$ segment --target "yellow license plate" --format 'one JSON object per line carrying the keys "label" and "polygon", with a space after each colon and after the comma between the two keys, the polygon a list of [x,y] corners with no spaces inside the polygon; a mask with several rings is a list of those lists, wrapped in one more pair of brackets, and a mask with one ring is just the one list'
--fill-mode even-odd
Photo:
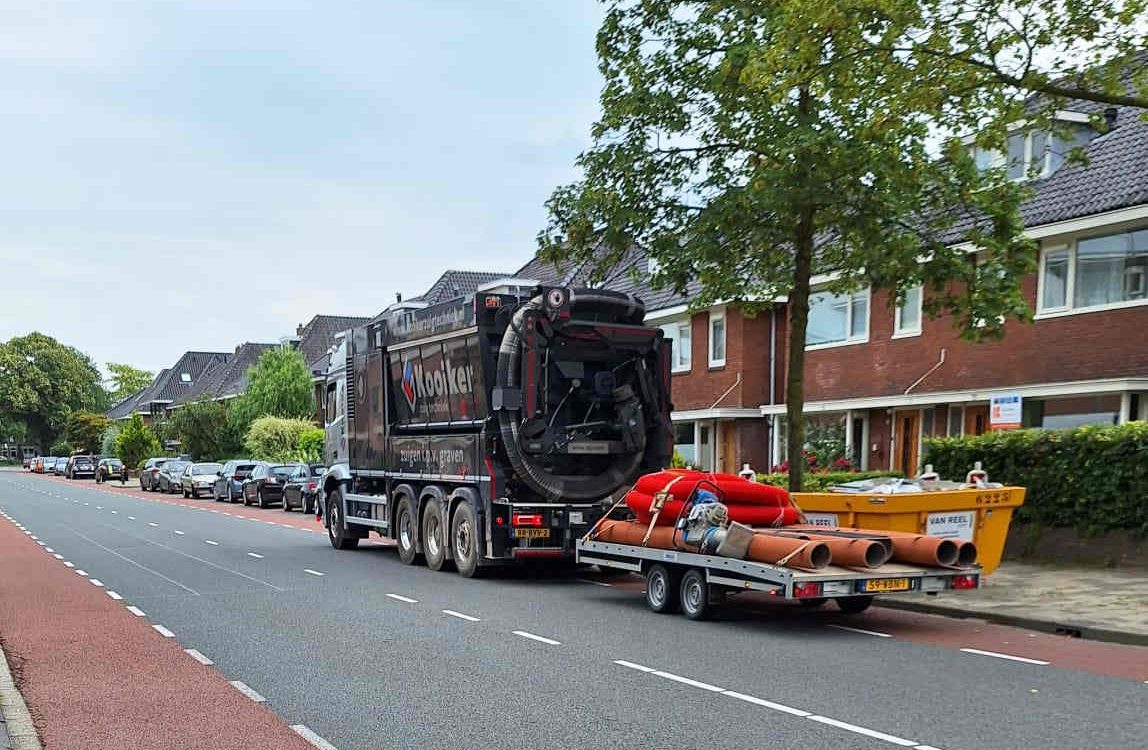
{"label": "yellow license plate", "polygon": [[865,589],[866,593],[905,591],[910,589],[910,580],[907,578],[890,578],[888,579],[877,579],[867,581]]}
{"label": "yellow license plate", "polygon": [[515,538],[520,539],[546,539],[550,537],[552,531],[548,528],[517,528],[515,531]]}

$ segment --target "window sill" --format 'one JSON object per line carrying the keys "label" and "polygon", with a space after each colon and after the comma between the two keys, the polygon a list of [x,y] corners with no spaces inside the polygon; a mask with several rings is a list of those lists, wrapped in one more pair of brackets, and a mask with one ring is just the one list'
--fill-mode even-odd
{"label": "window sill", "polygon": [[1034,316],[1034,320],[1038,320],[1082,314],[1101,312],[1148,306],[1148,299],[1140,299],[1079,308],[1059,308],[1037,312]]}
{"label": "window sill", "polygon": [[890,338],[894,340],[907,338],[918,337],[922,335],[922,331],[920,328],[915,330],[908,330],[894,333]]}
{"label": "window sill", "polygon": [[708,366],[708,371],[717,371],[724,370],[727,363],[723,360],[719,361],[710,362]]}
{"label": "window sill", "polygon": [[806,351],[815,351],[864,344],[869,342],[868,336],[862,339],[856,339],[837,342],[830,342],[812,345],[808,344],[804,347]]}
{"label": "window sill", "polygon": [[689,374],[692,368],[681,368],[677,369],[671,369],[671,375]]}

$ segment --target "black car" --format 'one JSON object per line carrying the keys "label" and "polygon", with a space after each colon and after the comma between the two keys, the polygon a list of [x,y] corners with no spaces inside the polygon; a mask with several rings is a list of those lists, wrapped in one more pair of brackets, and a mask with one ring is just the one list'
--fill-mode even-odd
{"label": "black car", "polygon": [[141,491],[156,491],[158,488],[158,474],[162,467],[169,459],[167,458],[149,458],[143,465],[140,470],[139,478]]}
{"label": "black car", "polygon": [[243,497],[243,483],[247,478],[256,465],[255,461],[240,459],[234,459],[225,463],[213,487],[213,498],[217,501],[235,502]]}
{"label": "black car", "polygon": [[273,504],[279,504],[282,500],[284,487],[298,467],[306,465],[300,464],[278,464],[260,463],[255,466],[250,475],[243,483],[243,500],[245,505],[256,504],[262,508],[266,508]]}
{"label": "black car", "polygon": [[96,471],[96,461],[92,456],[86,455],[71,456],[67,461],[64,473],[65,477],[71,480],[87,477],[95,477]]}
{"label": "black car", "polygon": [[125,470],[123,463],[118,459],[110,458],[104,458],[99,461],[97,465],[95,478],[97,483],[101,483],[113,479],[121,479]]}
{"label": "black car", "polygon": [[299,464],[283,489],[283,510],[289,512],[297,508],[306,513],[313,513],[318,492],[318,484],[327,467],[322,464],[313,464],[305,465]]}
{"label": "black car", "polygon": [[178,460],[167,460],[159,470],[154,488],[161,492],[174,494],[180,491],[181,487],[180,483],[182,474],[190,462]]}

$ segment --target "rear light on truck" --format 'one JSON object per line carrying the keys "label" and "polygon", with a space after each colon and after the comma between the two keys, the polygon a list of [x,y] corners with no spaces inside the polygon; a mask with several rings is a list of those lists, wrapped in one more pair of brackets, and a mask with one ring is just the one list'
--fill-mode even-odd
{"label": "rear light on truck", "polygon": [[543,524],[543,518],[542,514],[514,514],[512,517],[512,525],[517,526],[524,526],[541,527]]}
{"label": "rear light on truck", "polygon": [[951,585],[952,589],[957,590],[963,590],[976,589],[978,584],[978,580],[976,575],[957,575],[952,578]]}
{"label": "rear light on truck", "polygon": [[810,598],[819,597],[822,592],[821,582],[808,582],[804,583],[794,583],[793,594],[795,598]]}

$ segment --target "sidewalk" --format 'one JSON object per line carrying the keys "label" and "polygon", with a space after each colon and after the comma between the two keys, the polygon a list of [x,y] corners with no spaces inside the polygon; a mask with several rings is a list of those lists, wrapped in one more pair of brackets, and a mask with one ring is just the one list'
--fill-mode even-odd
{"label": "sidewalk", "polygon": [[997,571],[985,578],[981,589],[973,592],[899,595],[877,601],[888,607],[960,617],[969,617],[1036,630],[1092,639],[1148,646],[1148,571],[1123,568],[1108,569],[1006,562]]}

